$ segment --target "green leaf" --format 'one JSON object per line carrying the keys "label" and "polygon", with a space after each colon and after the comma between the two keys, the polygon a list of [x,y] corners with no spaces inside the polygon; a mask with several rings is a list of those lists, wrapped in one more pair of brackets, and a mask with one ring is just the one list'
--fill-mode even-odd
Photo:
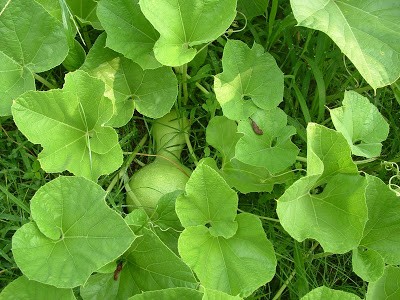
{"label": "green leaf", "polygon": [[362,300],[357,295],[350,293],[338,290],[331,289],[327,287],[323,286],[314,289],[303,297],[302,296],[301,300]]}
{"label": "green leaf", "polygon": [[107,34],[106,46],[122,54],[127,58],[138,64],[144,69],[151,69],[160,67],[162,65],[154,58],[153,48],[156,41],[159,37],[159,34],[145,17],[140,8],[137,0],[102,0],[98,2],[97,14],[99,19]]}
{"label": "green leaf", "polygon": [[400,268],[391,266],[386,266],[385,271],[382,277],[377,281],[369,283],[367,292],[366,296],[366,300],[377,300],[375,299],[384,300],[396,300],[400,298]]}
{"label": "green leaf", "polygon": [[[2,13],[0,16],[0,78],[1,82],[0,89],[0,115],[10,115],[12,101],[26,91],[35,89],[35,84],[33,74],[46,71],[60,64],[68,54],[68,46],[66,37],[61,23],[57,20],[42,6],[33,0],[15,0],[9,2],[6,0],[0,0],[0,6]],[[4,11],[2,9],[8,4]]]}
{"label": "green leaf", "polygon": [[109,273],[103,274],[98,273],[92,275],[83,286],[80,287],[80,295],[83,300],[100,300],[102,299],[107,300],[118,299],[117,297],[119,285],[119,281],[114,280],[114,276],[113,273]]}
{"label": "green leaf", "polygon": [[195,300],[199,300],[203,299],[202,297],[202,293],[196,290],[187,288],[177,287],[179,288],[172,288],[145,292],[141,294],[138,294],[128,299],[129,300],[152,300],[156,299],[171,300],[181,299],[183,300],[188,299]]}
{"label": "green leaf", "polygon": [[178,92],[178,84],[177,79],[170,67],[163,67],[155,69],[143,70],[139,65],[111,50],[105,46],[106,35],[102,34],[98,38],[89,53],[82,69],[91,75],[100,79],[105,83],[105,96],[109,98],[114,102],[115,108],[115,112],[113,118],[107,123],[114,127],[119,127],[125,125],[132,117],[134,107],[142,114],[151,118],[160,118],[169,112],[176,100]]}
{"label": "green leaf", "polygon": [[362,247],[353,250],[352,255],[352,261],[353,271],[365,281],[371,282],[372,281],[376,281],[383,275],[384,271],[385,265],[384,261],[382,257],[377,251],[370,249],[366,249]]}
{"label": "green leaf", "polygon": [[379,156],[381,152],[382,145],[381,142],[387,139],[390,127],[379,111],[368,99],[353,91],[346,91],[344,97],[342,104],[344,106],[330,110],[332,121],[337,131],[342,133],[350,145],[354,155],[361,156],[369,158]]}
{"label": "green leaf", "polygon": [[235,145],[242,135],[237,132],[237,126],[236,122],[223,116],[216,116],[209,121],[206,131],[206,139],[208,143],[219,151],[222,155],[222,166],[220,171],[212,159],[206,164],[219,172],[230,186],[235,188],[244,194],[252,192],[271,192],[273,188],[274,184],[283,183],[292,178],[292,174],[290,173],[272,175],[267,169],[260,167],[255,167],[244,163],[234,158],[235,154]]}
{"label": "green leaf", "polygon": [[129,250],[123,255],[126,262],[123,267],[119,277],[119,286],[117,299],[125,299],[133,295],[146,291],[179,287],[195,288],[197,284],[195,277],[189,267],[158,238],[156,234],[147,228],[143,228],[141,232],[142,236],[136,239]]}
{"label": "green leaf", "polygon": [[211,235],[210,231],[205,226],[195,226],[187,227],[182,233],[179,239],[178,246],[179,252],[182,258],[196,273],[202,285],[208,288],[218,290],[233,295],[248,296],[258,288],[272,279],[275,273],[276,260],[272,244],[266,239],[265,234],[260,221],[256,216],[249,214],[239,214],[236,219],[238,224],[238,228],[234,236],[228,239]]}
{"label": "green leaf", "polygon": [[71,13],[75,15],[81,22],[85,24],[86,23],[92,25],[92,27],[96,29],[101,30],[103,29],[98,18],[96,14],[97,2],[96,0],[65,0],[68,5],[71,11]]}
{"label": "green leaf", "polygon": [[237,222],[235,221],[238,202],[237,194],[233,191],[219,174],[214,170],[208,166],[201,164],[195,169],[187,183],[185,189],[186,193],[178,197],[176,201],[176,212],[183,226],[185,227],[201,225],[209,231],[211,235],[216,237],[221,236],[228,238],[232,237],[235,233],[237,229]]}
{"label": "green leaf", "polygon": [[30,280],[26,276],[21,276],[9,284],[1,291],[0,296],[0,300],[13,300],[17,299],[22,300],[40,300],[47,299],[70,300],[74,300],[76,299],[73,293],[72,289],[63,289],[57,288],[53,286],[40,283],[36,281]]}
{"label": "green leaf", "polygon": [[250,20],[256,16],[262,15],[266,12],[268,4],[268,1],[262,0],[238,0],[237,8],[238,12],[240,12],[246,15],[247,19],[251,19]]}
{"label": "green leaf", "polygon": [[135,237],[120,215],[108,207],[105,201],[106,192],[98,185],[86,179],[79,177],[59,177],[40,188],[31,200],[31,213],[33,221],[22,226],[14,235],[12,241],[13,255],[18,266],[27,277],[33,280],[63,288],[71,288],[85,283],[91,273],[120,256],[128,249]]}
{"label": "green leaf", "polygon": [[77,175],[96,180],[100,175],[112,173],[122,164],[122,151],[118,142],[118,135],[114,129],[104,125],[111,117],[113,112],[112,103],[108,98],[104,97],[104,85],[101,81],[90,76],[81,70],[66,75],[64,88],[60,90],[52,90],[44,92],[27,92],[15,101],[12,109],[15,122],[20,130],[31,142],[42,145],[43,150],[38,157],[42,167],[47,172],[60,172],[67,170]]}
{"label": "green leaf", "polygon": [[365,192],[368,210],[368,221],[365,226],[364,235],[360,245],[368,249],[377,251],[384,259],[387,264],[392,264],[396,265],[400,264],[400,253],[398,250],[400,246],[400,204],[399,197],[380,179],[373,176],[367,175],[367,186]]}
{"label": "green leaf", "polygon": [[328,35],[351,61],[370,85],[375,89],[388,85],[396,81],[400,75],[400,62],[398,58],[400,54],[400,25],[398,21],[400,14],[400,6],[398,0],[376,1],[342,0],[290,0],[294,15],[298,22],[298,25],[322,31]]}
{"label": "green leaf", "polygon": [[277,213],[283,227],[293,238],[300,242],[308,238],[314,238],[319,242],[326,252],[344,253],[357,247],[361,240],[367,219],[367,209],[365,197],[366,179],[359,175],[356,167],[351,158],[350,148],[345,139],[340,133],[326,128],[320,125],[310,123],[307,128],[307,176],[300,179],[290,186],[278,200]]}
{"label": "green leaf", "polygon": [[148,0],[140,0],[139,2],[142,12],[160,34],[160,37],[154,45],[154,53],[158,61],[164,65],[171,66],[179,66],[189,62],[196,56],[197,50],[194,46],[210,42],[216,39],[226,31],[233,21],[236,15],[236,4],[237,0],[180,0],[170,1]]}
{"label": "green leaf", "polygon": [[234,120],[242,120],[246,119],[256,112],[258,107],[265,110],[274,109],[283,99],[283,73],[278,67],[273,57],[268,53],[264,53],[264,47],[255,43],[251,49],[245,43],[235,40],[228,40],[225,46],[222,60],[223,72],[215,76],[214,87],[217,99],[221,106],[224,114],[228,118]]}
{"label": "green leaf", "polygon": [[232,296],[220,291],[204,288],[204,294],[202,300],[241,300],[242,298],[238,296]]}
{"label": "green leaf", "polygon": [[224,116],[216,116],[209,121],[206,131],[206,139],[207,143],[217,149],[222,155],[222,163],[223,165],[229,162],[235,155],[235,147],[242,134],[237,132],[237,125],[235,121],[230,120]]}
{"label": "green leaf", "polygon": [[[253,166],[265,168],[272,173],[277,173],[283,171],[295,162],[299,149],[292,142],[290,137],[296,133],[294,126],[287,126],[287,116],[280,108],[274,108],[267,111],[259,109],[251,116],[251,120],[246,119],[239,122],[238,128],[238,132],[242,133],[243,135],[236,144],[235,152],[236,154],[235,158],[242,162]],[[256,133],[253,126],[257,126],[257,128],[262,130],[262,134]]]}

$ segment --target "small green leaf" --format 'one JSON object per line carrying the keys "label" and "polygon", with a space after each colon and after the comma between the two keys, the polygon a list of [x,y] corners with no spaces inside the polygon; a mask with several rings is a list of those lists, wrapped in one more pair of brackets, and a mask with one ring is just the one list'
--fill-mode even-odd
{"label": "small green leaf", "polygon": [[374,89],[388,85],[396,81],[400,75],[400,62],[398,58],[400,54],[400,25],[398,21],[400,14],[400,6],[398,0],[376,1],[344,0],[291,0],[291,6],[298,25],[322,31],[330,37],[349,58],[361,74]]}
{"label": "small green leaf", "polygon": [[187,227],[182,233],[179,239],[178,246],[179,252],[182,258],[196,273],[202,285],[208,288],[218,290],[233,295],[248,296],[258,288],[272,279],[275,273],[276,261],[274,250],[272,244],[266,239],[265,234],[260,221],[256,216],[249,214],[239,214],[236,219],[238,224],[238,228],[234,236],[228,239],[211,235],[210,231],[205,226],[195,226]]}
{"label": "small green leaf", "polygon": [[[68,54],[68,46],[62,23],[56,19],[41,5],[33,0],[13,0],[8,2],[7,0],[0,0],[1,15],[0,16],[0,79],[1,83],[0,88],[0,115],[10,115],[12,101],[26,91],[35,90],[35,84],[33,74],[46,71],[60,64]],[[2,9],[8,4],[6,8]]]}
{"label": "small green leaf", "polygon": [[[102,0],[98,2],[97,14],[99,19],[107,34],[107,39],[106,46],[122,54],[127,58],[138,64],[144,69],[151,69],[160,67],[161,65],[155,58],[153,52],[153,48],[156,41],[159,37],[159,34],[145,17],[140,8],[137,0]],[[156,7],[160,6],[159,3]],[[164,19],[165,17],[159,18]]]}
{"label": "small green leaf", "polygon": [[146,225],[149,221],[149,218],[146,212],[143,208],[139,208],[134,210],[130,213],[124,218],[126,223],[130,226],[134,232],[136,232]]}
{"label": "small green leaf", "polygon": [[[296,133],[294,126],[287,126],[287,116],[280,108],[274,108],[267,111],[259,109],[251,116],[251,120],[246,119],[239,122],[238,128],[238,132],[243,133],[243,137],[240,138],[236,145],[235,158],[245,163],[253,166],[265,168],[272,173],[277,173],[283,171],[295,162],[299,149],[292,142],[290,137]],[[258,128],[262,130],[262,134],[256,133],[251,122],[255,122]]]}
{"label": "small green leaf", "polygon": [[206,131],[206,141],[212,146],[218,150],[223,156],[223,165],[229,162],[235,155],[235,147],[242,134],[237,132],[237,125],[235,121],[230,120],[224,116],[216,116],[209,121]]}
{"label": "small green leaf", "polygon": [[365,197],[366,179],[358,174],[357,168],[351,159],[350,147],[342,134],[319,125],[310,123],[307,128],[307,176],[300,179],[290,186],[278,200],[277,213],[283,227],[295,239],[300,242],[308,238],[314,238],[319,242],[326,252],[344,253],[356,248],[360,243],[367,220],[367,207]]}
{"label": "small green leaf", "polygon": [[199,300],[203,299],[202,297],[202,293],[194,289],[178,287],[179,288],[172,288],[160,290],[150,291],[145,292],[134,296],[127,300],[152,300],[156,299],[171,300],[175,300],[180,299],[184,300],[188,299],[195,300]]}
{"label": "small green leaf", "polygon": [[117,169],[122,163],[122,151],[118,142],[118,135],[114,129],[104,125],[111,117],[113,112],[112,103],[109,99],[104,97],[104,85],[101,81],[90,76],[81,70],[66,75],[65,84],[63,90],[52,90],[44,92],[27,92],[15,101],[12,109],[15,122],[20,130],[31,142],[42,145],[43,149],[38,158],[43,169],[47,172],[60,172],[67,170],[77,175],[96,180],[101,175],[110,173]]}
{"label": "small green leaf", "polygon": [[98,185],[86,179],[79,177],[59,177],[40,188],[31,200],[31,209],[33,222],[27,223],[17,230],[12,239],[12,247],[15,260],[22,272],[29,278],[44,283],[64,288],[71,288],[85,283],[91,273],[123,254],[130,246],[135,236],[119,214],[108,207],[104,199],[106,195],[105,191]]}
{"label": "small green leaf", "polygon": [[255,43],[251,49],[245,43],[235,40],[228,40],[225,46],[222,60],[223,72],[215,76],[214,87],[217,99],[221,106],[224,114],[228,118],[234,120],[245,120],[257,111],[257,107],[266,110],[275,108],[283,99],[283,73],[278,67],[273,57],[269,54],[264,52],[264,47]]}
{"label": "small green leaf", "polygon": [[400,268],[392,266],[386,266],[383,276],[377,281],[369,283],[367,292],[366,296],[366,300],[374,300],[378,299],[381,300],[396,300],[400,298]]}
{"label": "small green leaf", "polygon": [[194,46],[210,42],[216,39],[226,31],[233,21],[236,15],[236,4],[237,0],[180,0],[170,1],[148,0],[140,0],[139,2],[142,12],[160,34],[160,37],[154,45],[154,53],[158,61],[164,65],[171,66],[179,66],[189,62],[196,56],[197,50]]}
{"label": "small green leaf", "polygon": [[352,300],[362,300],[357,295],[350,293],[338,290],[331,289],[327,287],[323,286],[314,289],[303,297],[302,296],[301,300]]}
{"label": "small green leaf", "polygon": [[238,202],[237,194],[233,191],[219,174],[214,170],[208,166],[201,164],[193,172],[185,188],[186,193],[178,197],[176,201],[176,212],[182,224],[185,228],[191,226],[203,225],[212,236],[222,236],[226,238],[232,237],[235,233],[237,229],[237,222],[235,221]]}
{"label": "small green leaf", "polygon": [[330,110],[332,121],[337,131],[342,133],[350,145],[354,155],[361,156],[369,158],[379,156],[381,152],[382,145],[381,142],[387,138],[389,131],[389,126],[377,108],[366,98],[353,91],[346,91],[342,105],[344,106]]}
{"label": "small green leaf", "polygon": [[62,289],[58,288],[31,280],[24,276],[21,276],[9,284],[1,291],[0,296],[0,300],[13,300],[17,299],[22,300],[40,300],[47,299],[70,300],[74,300],[76,299],[73,293],[72,289]]}
{"label": "small green leaf", "polygon": [[376,281],[383,275],[384,271],[385,265],[384,261],[382,257],[377,251],[371,249],[367,249],[360,247],[352,251],[352,261],[353,271],[365,281],[369,282]]}
{"label": "small green leaf", "polygon": [[80,295],[83,300],[114,300],[118,299],[117,297],[119,286],[119,281],[114,279],[113,273],[108,273],[104,274],[98,273],[90,276],[86,283],[80,287]]}
{"label": "small green leaf", "polygon": [[134,107],[142,114],[151,118],[160,118],[169,112],[176,100],[178,92],[178,84],[177,79],[171,68],[165,67],[161,67],[156,69],[144,70],[137,64],[115,52],[105,46],[106,35],[102,34],[97,39],[90,51],[84,64],[81,69],[87,72],[91,75],[100,79],[105,83],[105,91],[104,95],[114,102],[115,110],[114,115],[108,123],[110,126],[117,127],[125,125],[132,117]]}
{"label": "small green leaf", "polygon": [[380,179],[371,175],[367,175],[367,186],[365,192],[368,210],[368,221],[365,226],[364,235],[360,245],[368,249],[377,251],[384,259],[387,264],[392,264],[396,265],[400,264],[400,240],[400,201],[398,196]]}

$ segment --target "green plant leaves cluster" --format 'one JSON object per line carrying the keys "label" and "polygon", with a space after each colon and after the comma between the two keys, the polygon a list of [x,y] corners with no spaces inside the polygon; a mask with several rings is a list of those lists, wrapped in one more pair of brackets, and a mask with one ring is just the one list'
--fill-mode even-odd
{"label": "green plant leaves cluster", "polygon": [[176,212],[182,224],[185,228],[178,239],[178,250],[183,260],[193,269],[203,286],[233,295],[248,296],[260,286],[271,280],[275,272],[276,260],[272,244],[266,238],[261,223],[258,218],[250,214],[236,214],[237,204],[237,196],[217,172],[202,162],[192,174],[186,186],[185,193],[178,197],[176,204]]}

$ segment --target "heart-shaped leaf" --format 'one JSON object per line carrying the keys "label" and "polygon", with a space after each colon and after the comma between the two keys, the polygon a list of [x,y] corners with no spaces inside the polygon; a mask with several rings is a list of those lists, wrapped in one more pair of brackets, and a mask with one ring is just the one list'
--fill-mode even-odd
{"label": "heart-shaped leaf", "polygon": [[26,224],[16,231],[12,240],[13,255],[17,264],[24,274],[30,279],[63,288],[71,288],[85,283],[91,273],[122,255],[129,247],[136,237],[121,216],[107,206],[105,200],[106,192],[98,185],[81,177],[59,177],[39,189],[31,201],[32,222]]}
{"label": "heart-shaped leaf", "polygon": [[238,228],[234,236],[227,239],[222,236],[218,237],[211,235],[210,231],[204,226],[195,226],[187,227],[182,233],[179,239],[178,248],[182,258],[196,273],[202,285],[209,288],[225,292],[231,295],[238,295],[247,297],[259,287],[271,280],[275,274],[276,260],[272,244],[266,239],[265,234],[260,221],[256,216],[249,214],[239,214],[235,220],[238,224]]}
{"label": "heart-shaped leaf", "polygon": [[154,53],[158,61],[164,65],[171,66],[179,66],[189,62],[196,56],[197,51],[194,46],[210,42],[216,39],[225,32],[233,21],[236,15],[236,4],[237,0],[178,0],[170,1],[148,0],[140,0],[139,2],[142,12],[160,34],[160,37],[154,45]]}
{"label": "heart-shaped leaf", "polygon": [[15,122],[20,130],[31,142],[42,145],[43,149],[38,158],[43,169],[47,172],[60,172],[67,170],[77,175],[96,180],[100,175],[114,172],[122,163],[122,151],[118,142],[118,135],[114,129],[105,125],[113,115],[113,108],[111,100],[103,96],[104,92],[104,83],[82,71],[67,74],[63,90],[52,90],[44,92],[27,92],[15,101],[12,109]]}

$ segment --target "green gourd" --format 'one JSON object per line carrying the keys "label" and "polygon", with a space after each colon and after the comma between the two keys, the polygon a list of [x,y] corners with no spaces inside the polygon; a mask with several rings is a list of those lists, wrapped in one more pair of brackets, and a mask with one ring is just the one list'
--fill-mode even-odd
{"label": "green gourd", "polygon": [[179,117],[174,109],[162,118],[155,120],[152,129],[152,136],[156,144],[156,149],[157,155],[155,160],[134,173],[130,180],[129,185],[131,191],[128,192],[126,201],[128,206],[128,210],[131,211],[136,208],[141,207],[145,209],[148,214],[152,214],[160,198],[165,194],[178,190],[184,190],[186,184],[192,171],[180,163],[179,159],[183,148],[186,144],[185,135],[188,135],[189,123],[187,119],[183,117]]}

